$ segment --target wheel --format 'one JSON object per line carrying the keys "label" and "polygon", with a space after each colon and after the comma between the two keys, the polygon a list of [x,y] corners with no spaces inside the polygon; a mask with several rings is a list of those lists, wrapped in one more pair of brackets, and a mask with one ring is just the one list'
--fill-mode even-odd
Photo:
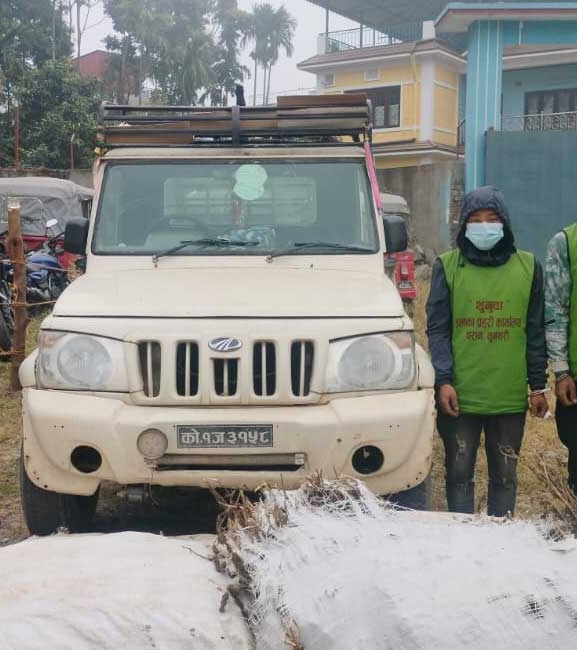
{"label": "wheel", "polygon": [[51,273],[48,277],[48,289],[50,296],[50,300],[57,300],[69,283],[67,276],[65,274]]}
{"label": "wheel", "polygon": [[400,507],[413,510],[426,511],[431,510],[432,504],[432,477],[431,474],[420,484],[410,489],[388,496],[387,500],[391,503]]}
{"label": "wheel", "polygon": [[55,533],[60,527],[66,529],[71,533],[78,533],[87,531],[95,514],[98,500],[99,490],[92,496],[67,495],[41,489],[34,484],[27,475],[22,452],[21,451],[20,468],[20,489],[22,506],[27,527],[32,535],[45,536]]}

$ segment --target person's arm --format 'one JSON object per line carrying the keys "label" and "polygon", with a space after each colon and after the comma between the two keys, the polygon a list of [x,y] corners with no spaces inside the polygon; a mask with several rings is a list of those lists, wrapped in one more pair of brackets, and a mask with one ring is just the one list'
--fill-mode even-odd
{"label": "person's arm", "polygon": [[447,384],[452,384],[453,380],[452,326],[452,315],[450,291],[442,263],[438,258],[433,266],[429,297],[426,304],[427,324],[427,333],[432,363],[434,368],[437,387]]}
{"label": "person's arm", "polygon": [[436,376],[437,402],[440,410],[450,416],[458,417],[460,413],[458,396],[453,385],[452,321],[452,315],[450,289],[448,285],[442,263],[438,258],[433,267],[430,291],[426,307],[427,313],[427,333],[429,341],[429,347]]}
{"label": "person's arm", "polygon": [[531,416],[545,418],[550,409],[545,395],[545,390],[547,382],[547,356],[545,336],[543,273],[541,265],[536,261],[527,316],[526,333],[527,337],[526,350],[526,358],[528,374],[528,380],[531,391],[529,400]]}
{"label": "person's arm", "polygon": [[565,407],[577,405],[577,389],[574,378],[571,374],[569,362],[568,337],[570,318],[570,307],[572,288],[572,277],[569,258],[567,236],[562,232],[556,235],[550,242],[547,249],[545,268],[545,323],[548,354],[552,369],[556,378],[556,394],[559,401]]}
{"label": "person's arm", "polygon": [[552,369],[556,376],[569,372],[568,337],[570,304],[572,283],[567,244],[566,234],[560,231],[549,243],[546,254],[544,284],[545,288],[545,322],[546,338],[548,354]]}
{"label": "person's arm", "polygon": [[526,356],[529,385],[532,391],[543,390],[547,383],[547,353],[545,335],[544,302],[543,273],[541,265],[535,261],[535,268],[527,316],[527,333]]}

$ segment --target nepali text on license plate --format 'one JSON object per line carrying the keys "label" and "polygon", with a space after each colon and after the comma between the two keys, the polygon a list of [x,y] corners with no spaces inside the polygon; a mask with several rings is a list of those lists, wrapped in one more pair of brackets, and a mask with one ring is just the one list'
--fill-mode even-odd
{"label": "nepali text on license plate", "polygon": [[233,426],[229,425],[215,426],[184,426],[177,426],[177,440],[178,448],[225,448],[240,447],[257,448],[273,446],[273,425],[251,425]]}

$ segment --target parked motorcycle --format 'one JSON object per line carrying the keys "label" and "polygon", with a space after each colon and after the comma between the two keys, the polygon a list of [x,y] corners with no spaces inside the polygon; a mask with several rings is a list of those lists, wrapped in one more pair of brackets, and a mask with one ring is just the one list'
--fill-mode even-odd
{"label": "parked motorcycle", "polygon": [[[11,304],[12,298],[8,276],[9,271],[5,262],[6,258],[6,253],[0,241],[0,352],[9,352],[12,345],[12,334],[14,330],[14,315]],[[4,356],[0,356],[0,360],[8,358]]]}
{"label": "parked motorcycle", "polygon": [[[30,306],[30,314],[34,315],[37,311],[40,303],[48,303],[57,299],[69,283],[67,271],[62,266],[59,260],[62,250],[58,247],[63,235],[59,234],[43,242],[33,250],[29,251],[26,255],[27,293],[27,302]],[[0,264],[6,287],[3,292],[7,294],[6,301],[0,299],[7,306],[4,310],[10,309],[11,295],[10,287],[14,280],[14,271],[11,263],[3,248],[0,252]],[[6,313],[4,319],[8,324],[8,328],[2,328],[11,332],[12,319]],[[50,228],[58,224],[57,219],[47,221],[46,227]],[[1,238],[5,233],[0,233]]]}
{"label": "parked motorcycle", "polygon": [[59,248],[59,242],[61,238],[60,234],[42,243],[37,249],[28,253],[26,258],[27,264],[27,298],[29,303],[47,302],[57,300],[69,283],[67,271],[61,265],[59,258],[62,252]]}

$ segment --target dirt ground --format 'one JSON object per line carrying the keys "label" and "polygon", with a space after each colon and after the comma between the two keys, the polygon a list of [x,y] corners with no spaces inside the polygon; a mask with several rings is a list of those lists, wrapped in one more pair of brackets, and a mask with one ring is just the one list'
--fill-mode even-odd
{"label": "dirt ground", "polygon": [[[135,504],[124,504],[115,496],[117,487],[104,485],[94,526],[94,531],[143,530],[170,533],[212,532],[217,510],[211,497],[202,492],[184,492],[167,500],[164,493],[155,494],[155,503],[146,507]],[[517,514],[521,517],[539,517],[549,513],[563,510],[563,504],[554,493],[554,486],[563,485],[565,474],[566,451],[557,439],[554,420],[542,421],[529,418],[519,468],[519,484]],[[0,362],[0,543],[13,542],[25,538],[28,534],[23,520],[19,499],[18,476],[18,464],[21,424],[20,396],[9,392],[9,363]],[[433,472],[434,509],[445,510],[443,456],[442,445],[436,436]],[[484,453],[481,446],[476,480],[477,490],[476,500],[478,511],[485,508],[487,485]],[[419,342],[426,345],[424,308],[427,292],[427,284],[422,282],[415,314],[415,326]],[[40,321],[36,320],[29,326],[28,347],[31,351],[35,344]],[[545,478],[543,468],[548,473]]]}

